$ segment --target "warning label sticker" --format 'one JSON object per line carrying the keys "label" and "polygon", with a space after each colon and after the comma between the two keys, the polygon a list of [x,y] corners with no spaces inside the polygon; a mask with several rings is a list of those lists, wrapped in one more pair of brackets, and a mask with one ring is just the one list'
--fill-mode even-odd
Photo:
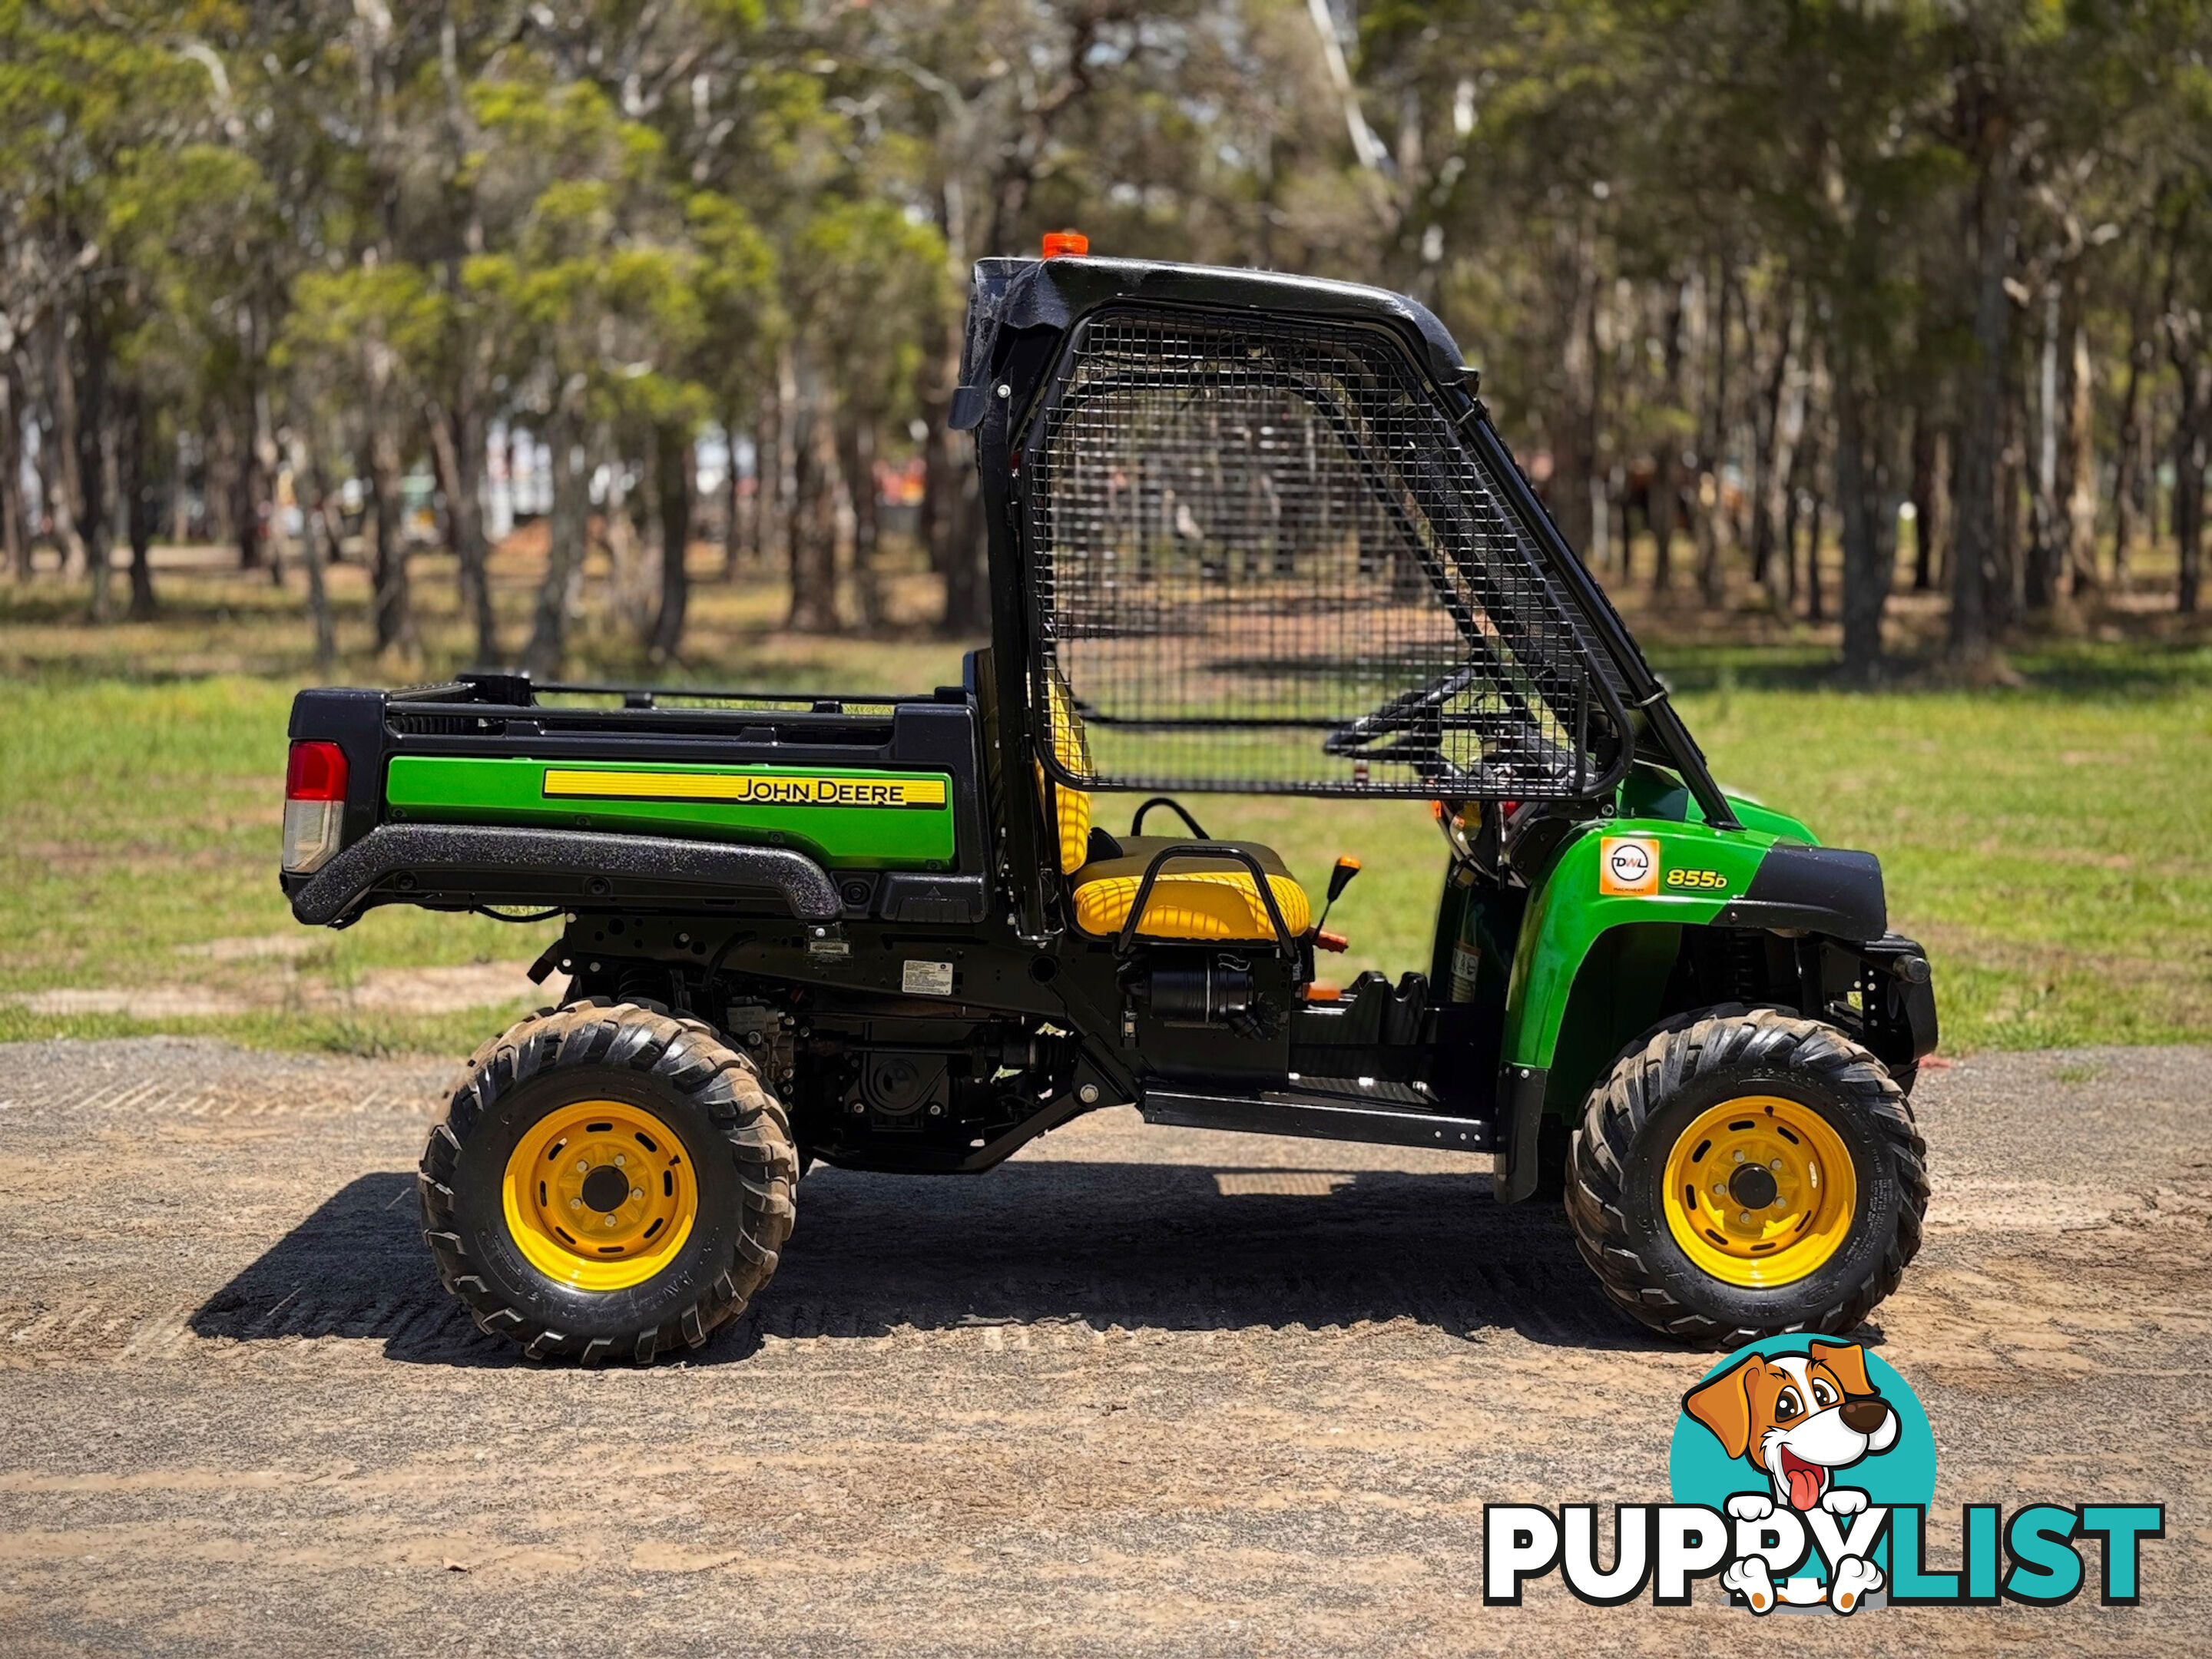
{"label": "warning label sticker", "polygon": [[1652,896],[1658,890],[1660,871],[1660,849],[1656,838],[1646,836],[1606,836],[1601,842],[1599,878],[1601,895],[1611,896]]}
{"label": "warning label sticker", "polygon": [[907,959],[903,963],[902,990],[908,994],[951,997],[954,986],[954,968],[952,963]]}

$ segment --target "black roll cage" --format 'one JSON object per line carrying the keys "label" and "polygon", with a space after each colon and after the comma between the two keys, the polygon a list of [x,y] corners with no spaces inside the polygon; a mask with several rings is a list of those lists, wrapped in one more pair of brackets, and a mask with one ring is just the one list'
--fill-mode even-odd
{"label": "black roll cage", "polygon": [[[1005,775],[1012,780],[1038,766],[1060,787],[1084,787],[1036,736],[1039,615],[1018,456],[1036,440],[1090,319],[1110,310],[1173,311],[1219,319],[1263,311],[1272,318],[1297,314],[1336,327],[1358,324],[1388,335],[1493,481],[1504,503],[1578,610],[1628,693],[1625,705],[1601,676],[1595,689],[1627,738],[1613,768],[1583,784],[1581,799],[1594,798],[1613,785],[1636,755],[1674,769],[1712,826],[1741,828],[1706,761],[1623,622],[1528,483],[1479,396],[1479,379],[1439,320],[1416,302],[1383,290],[1257,272],[1133,261],[1064,258],[1049,261],[995,259],[977,264],[953,425],[974,430],[987,538],[994,656],[1000,667],[997,708]],[[1048,940],[1050,895],[1038,812],[1013,810],[1010,787],[1002,869],[1015,895],[1018,932],[1026,939]],[[1424,559],[1425,573],[1459,618],[1452,588]],[[1568,722],[1586,719],[1589,675],[1582,672],[1581,704]],[[1389,490],[1376,493],[1396,511]]]}

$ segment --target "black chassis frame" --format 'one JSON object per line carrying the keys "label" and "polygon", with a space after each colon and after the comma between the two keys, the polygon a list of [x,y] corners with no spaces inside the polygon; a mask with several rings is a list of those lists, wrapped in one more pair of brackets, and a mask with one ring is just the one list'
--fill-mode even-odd
{"label": "black chassis frame", "polygon": [[[1362,975],[1339,1003],[1304,1005],[1298,990],[1313,975],[1310,939],[1236,947],[1085,937],[1069,927],[1033,769],[1061,769],[1041,750],[1023,687],[1034,637],[1014,455],[1084,314],[1117,303],[1302,313],[1389,330],[1413,355],[1585,615],[1626,685],[1636,757],[1671,769],[1716,825],[1736,821],[1658,680],[1516,468],[1443,325],[1413,302],[1376,290],[1267,274],[1079,258],[981,262],[954,423],[975,430],[988,538],[993,647],[969,655],[963,685],[913,697],[829,697],[551,685],[491,672],[409,691],[310,690],[295,702],[291,737],[337,740],[350,763],[342,852],[314,874],[283,878],[300,920],[343,927],[381,902],[468,910],[527,905],[568,914],[567,929],[532,971],[570,973],[573,995],[647,998],[712,1023],[750,1050],[782,1094],[806,1152],[843,1167],[949,1173],[988,1170],[1035,1136],[1097,1106],[1133,1102],[1154,1121],[1475,1151],[1510,1148],[1519,1139],[1499,1118],[1543,1109],[1498,1067],[1497,1010],[1440,1003],[1434,976]],[[390,823],[381,805],[386,763],[404,752],[943,768],[953,777],[959,866],[944,873],[828,872],[798,854],[653,836]],[[1163,1018],[1145,1006],[1149,977],[1172,970],[1241,975],[1249,1006],[1238,1024]],[[1843,945],[1829,979],[1917,954],[1887,940]],[[620,708],[549,703],[550,693],[619,694]],[[917,962],[938,971],[921,994],[907,975]],[[1479,1061],[1437,1067],[1442,1052]],[[1832,1007],[1818,984],[1805,1000]]]}

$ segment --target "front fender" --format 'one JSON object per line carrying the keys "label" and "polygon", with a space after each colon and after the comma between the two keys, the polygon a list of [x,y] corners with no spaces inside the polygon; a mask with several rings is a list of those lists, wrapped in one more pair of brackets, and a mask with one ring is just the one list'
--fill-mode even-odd
{"label": "front fender", "polygon": [[[1531,1071],[1549,1071],[1574,981],[1596,939],[1610,928],[1638,922],[1702,927],[1748,894],[1777,837],[1753,830],[1723,831],[1675,821],[1630,819],[1591,825],[1564,844],[1525,912],[1509,984],[1503,1048],[1507,1065]],[[1649,866],[1640,868],[1623,848],[1644,849]]]}
{"label": "front fender", "polygon": [[[1621,819],[1589,826],[1563,844],[1526,910],[1508,988],[1498,1093],[1503,1163],[1494,1190],[1504,1202],[1526,1198],[1538,1185],[1538,1139],[1563,1024],[1577,981],[1598,940],[1612,930],[1639,924],[1791,930],[1862,943],[1881,939],[1887,926],[1880,863],[1869,854],[1820,848],[1757,830],[1722,830],[1676,820]],[[1664,989],[1646,984],[1620,988],[1628,996]],[[1665,969],[1647,963],[1640,972],[1644,981]]]}

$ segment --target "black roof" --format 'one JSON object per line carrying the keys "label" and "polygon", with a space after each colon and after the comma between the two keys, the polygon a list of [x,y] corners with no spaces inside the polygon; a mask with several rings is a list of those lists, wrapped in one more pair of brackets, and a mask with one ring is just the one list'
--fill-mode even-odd
{"label": "black roof", "polygon": [[1002,330],[1065,329],[1082,314],[1110,302],[1129,301],[1306,314],[1388,324],[1423,347],[1426,369],[1441,384],[1455,384],[1471,374],[1459,347],[1440,320],[1421,303],[1389,290],[1331,280],[1251,270],[1082,256],[1051,258],[994,258],[977,260],[973,271],[961,377],[951,421],[955,428],[970,428],[980,422],[996,343]]}

